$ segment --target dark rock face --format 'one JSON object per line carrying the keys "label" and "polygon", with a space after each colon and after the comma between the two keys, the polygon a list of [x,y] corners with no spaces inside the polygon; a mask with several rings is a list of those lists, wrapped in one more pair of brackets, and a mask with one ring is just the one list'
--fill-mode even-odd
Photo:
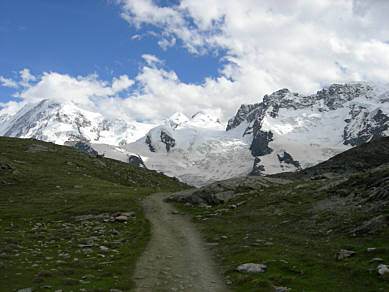
{"label": "dark rock face", "polygon": [[[360,107],[356,109],[353,109],[350,113],[352,119],[347,120],[345,121],[349,124],[344,128],[344,132],[343,136],[345,145],[357,146],[372,140],[375,140],[379,138],[384,137],[384,133],[389,127],[389,117],[383,113],[381,109],[378,109],[374,114],[371,119],[368,118],[369,114],[367,111],[362,111],[365,109]],[[353,133],[352,120],[355,117],[363,115],[364,127],[355,134]]]}
{"label": "dark rock face", "polygon": [[262,175],[265,170],[265,168],[261,163],[261,159],[259,157],[255,157],[254,160],[253,167],[250,173],[249,172],[249,176],[258,176]]}
{"label": "dark rock face", "polygon": [[250,149],[253,156],[261,156],[269,154],[273,151],[268,145],[273,139],[273,133],[270,131],[263,131],[262,126],[263,120],[268,111],[270,111],[270,115],[274,118],[278,116],[278,112],[281,107],[290,108],[295,108],[299,105],[294,104],[292,99],[284,98],[292,93],[287,89],[282,89],[275,92],[269,96],[265,95],[262,103],[258,103],[253,105],[242,105],[234,118],[229,120],[226,130],[230,130],[239,126],[245,120],[248,124],[243,136],[253,134],[253,140]]}
{"label": "dark rock face", "polygon": [[278,160],[279,158],[280,163],[283,162],[287,164],[290,164],[296,167],[298,169],[296,170],[301,170],[301,166],[299,162],[293,159],[293,158],[288,152],[284,151],[282,154],[282,155],[277,154]]}
{"label": "dark rock face", "polygon": [[148,146],[150,151],[152,152],[156,152],[155,148],[152,144],[152,140],[150,135],[147,135],[145,141],[145,142]]}
{"label": "dark rock face", "polygon": [[254,136],[250,149],[253,156],[263,156],[267,154],[270,154],[273,150],[268,146],[269,144],[273,139],[273,134],[271,131],[267,132],[259,130],[257,130]]}
{"label": "dark rock face", "polygon": [[130,155],[128,158],[128,163],[139,167],[146,168],[147,168],[140,156]]}
{"label": "dark rock face", "polygon": [[98,156],[98,152],[91,147],[89,143],[82,141],[77,141],[73,147],[81,151],[94,155]]}
{"label": "dark rock face", "polygon": [[176,144],[175,139],[170,136],[169,135],[169,134],[164,131],[161,131],[161,135],[160,136],[162,144],[163,142],[166,146],[166,151],[169,152],[171,148],[173,148],[175,145]]}
{"label": "dark rock face", "polygon": [[242,104],[234,118],[229,120],[226,129],[227,131],[237,127],[244,121],[247,119],[249,113],[254,112],[252,111],[260,106],[259,102],[258,104],[250,105],[248,105]]}

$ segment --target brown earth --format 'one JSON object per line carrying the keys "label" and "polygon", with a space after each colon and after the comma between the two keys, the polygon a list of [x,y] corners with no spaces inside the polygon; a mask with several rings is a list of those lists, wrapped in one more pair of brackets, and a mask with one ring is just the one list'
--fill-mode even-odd
{"label": "brown earth", "polygon": [[180,214],[169,204],[163,201],[170,195],[162,193],[155,193],[145,198],[142,204],[144,208],[146,218],[151,222],[152,237],[146,250],[137,263],[134,277],[137,288],[134,290],[138,292],[149,291],[197,291],[202,292],[211,291],[213,292],[230,290],[225,285],[223,279],[220,275],[210,253],[206,247],[206,243],[202,239],[199,233],[191,222],[189,217]]}

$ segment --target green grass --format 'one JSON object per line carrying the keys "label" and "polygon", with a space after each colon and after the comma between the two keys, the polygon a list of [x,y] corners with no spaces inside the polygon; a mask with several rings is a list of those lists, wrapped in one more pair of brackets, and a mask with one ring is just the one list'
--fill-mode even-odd
{"label": "green grass", "polygon": [[[294,291],[351,291],[355,292],[380,291],[389,291],[388,277],[380,277],[377,272],[378,263],[368,263],[372,258],[379,257],[384,259],[384,263],[389,264],[389,227],[385,228],[376,234],[355,237],[349,231],[360,225],[365,221],[380,214],[389,214],[388,206],[369,211],[369,206],[361,208],[347,204],[342,207],[343,198],[335,196],[337,186],[326,190],[329,181],[304,181],[281,186],[271,187],[262,191],[252,192],[232,202],[207,209],[174,203],[179,209],[194,215],[194,220],[208,242],[219,243],[212,246],[217,261],[222,267],[233,291],[273,291],[274,287],[285,286]],[[268,268],[266,272],[261,274],[246,274],[237,272],[236,267],[244,263],[266,264]],[[339,249],[349,249],[356,252],[355,256],[339,261],[334,257]],[[244,200],[248,202],[235,209],[220,213],[215,211]],[[334,206],[319,208],[319,202],[326,202],[334,200]],[[342,187],[352,189],[356,178],[350,180],[349,185],[343,182]],[[372,252],[366,252],[369,247],[378,248]],[[299,185],[305,185],[305,187],[295,188]],[[361,199],[365,194],[361,193]]]}
{"label": "green grass", "polygon": [[[148,242],[150,235],[149,224],[144,218],[139,202],[142,197],[157,191],[175,191],[188,187],[178,181],[156,172],[143,169],[121,162],[89,155],[70,148],[28,139],[0,138],[0,178],[0,291],[16,291],[23,288],[32,287],[36,291],[52,291],[59,289],[66,291],[107,291],[113,288],[128,292],[134,284],[131,278],[136,260]],[[121,212],[134,212],[134,216],[125,223],[119,223],[112,220]],[[28,152],[32,144],[44,146],[49,151]],[[77,220],[79,215],[93,215],[84,220]],[[108,247],[108,252],[100,251],[100,246]],[[92,246],[83,247],[84,243]],[[46,290],[45,286],[52,287]]]}

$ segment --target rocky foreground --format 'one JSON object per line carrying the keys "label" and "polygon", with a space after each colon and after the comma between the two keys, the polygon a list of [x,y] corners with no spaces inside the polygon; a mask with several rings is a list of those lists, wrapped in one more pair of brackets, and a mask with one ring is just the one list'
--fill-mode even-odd
{"label": "rocky foreground", "polygon": [[389,284],[389,138],[384,138],[352,149],[314,167],[295,173],[286,173],[265,177],[248,177],[223,181],[198,189],[188,190],[171,195],[168,200],[173,201],[182,211],[192,214],[199,228],[203,231],[219,262],[224,267],[226,283],[236,291],[388,291]]}

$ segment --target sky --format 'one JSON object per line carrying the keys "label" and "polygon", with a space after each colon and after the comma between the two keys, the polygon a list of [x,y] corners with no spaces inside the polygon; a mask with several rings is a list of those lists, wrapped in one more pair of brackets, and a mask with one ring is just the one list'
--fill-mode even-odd
{"label": "sky", "polygon": [[48,98],[63,102],[72,101],[85,108],[100,112],[106,116],[145,121],[162,120],[178,111],[190,116],[200,110],[210,111],[225,121],[233,115],[241,104],[259,102],[263,95],[282,88],[308,94],[334,83],[361,81],[388,83],[389,69],[389,1],[385,0],[222,0],[88,0],[2,0],[0,4],[0,105],[5,113],[14,113],[25,104]]}

